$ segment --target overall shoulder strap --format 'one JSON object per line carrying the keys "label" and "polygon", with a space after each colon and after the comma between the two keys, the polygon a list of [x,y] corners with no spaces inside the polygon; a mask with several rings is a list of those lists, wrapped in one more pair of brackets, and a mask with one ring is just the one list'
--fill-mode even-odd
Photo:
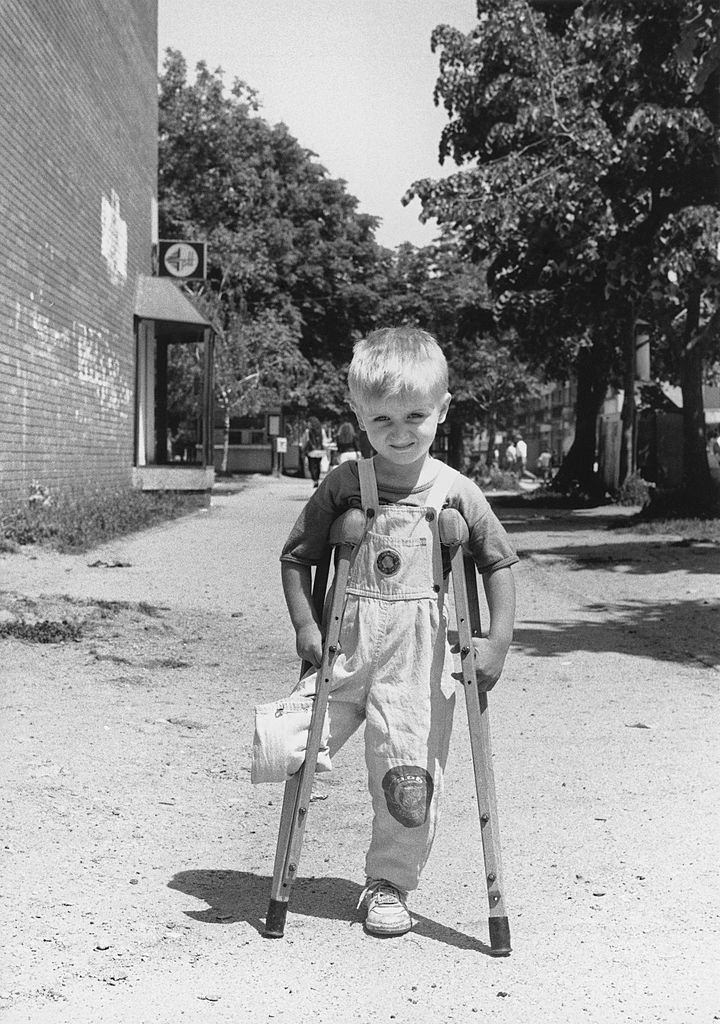
{"label": "overall shoulder strap", "polygon": [[372,517],[376,514],[379,507],[379,502],[373,457],[367,459],[361,459],[357,462],[359,478],[361,502],[363,510],[367,518],[368,509],[372,509]]}
{"label": "overall shoulder strap", "polygon": [[458,471],[448,465],[443,463],[432,486],[425,502],[426,506],[434,509],[438,514],[441,510],[448,493],[455,481],[460,475]]}

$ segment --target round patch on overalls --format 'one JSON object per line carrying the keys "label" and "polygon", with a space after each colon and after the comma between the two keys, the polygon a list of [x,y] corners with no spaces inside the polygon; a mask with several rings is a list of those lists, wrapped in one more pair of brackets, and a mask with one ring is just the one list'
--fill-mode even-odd
{"label": "round patch on overalls", "polygon": [[399,553],[392,549],[387,549],[380,552],[377,558],[376,563],[378,569],[383,575],[390,576],[396,574],[400,567],[401,561]]}
{"label": "round patch on overalls", "polygon": [[425,823],[434,791],[433,779],[425,769],[415,765],[405,765],[392,768],[385,774],[382,784],[389,812],[396,820],[406,827],[411,828],[419,827]]}

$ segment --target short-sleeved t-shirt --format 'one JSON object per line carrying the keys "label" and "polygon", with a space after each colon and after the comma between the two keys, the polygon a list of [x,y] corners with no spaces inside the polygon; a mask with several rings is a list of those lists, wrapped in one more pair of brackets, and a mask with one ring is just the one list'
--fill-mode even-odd
{"label": "short-sleeved t-shirt", "polygon": [[[282,550],[281,561],[313,566],[320,562],[327,551],[329,532],[333,522],[349,508],[361,508],[358,462],[346,462],[333,469],[314,492],[300,514]],[[469,547],[480,573],[490,573],[517,563],[518,559],[502,526],[479,487],[465,476],[458,475],[448,491],[444,506],[458,509],[468,525],[470,534]],[[400,504],[423,508],[432,486],[432,479],[429,483],[413,488],[392,488],[378,484],[379,504]]]}

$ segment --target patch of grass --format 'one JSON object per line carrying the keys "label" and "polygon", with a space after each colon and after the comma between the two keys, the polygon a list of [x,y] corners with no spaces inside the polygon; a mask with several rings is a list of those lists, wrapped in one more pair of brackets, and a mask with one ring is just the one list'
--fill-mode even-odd
{"label": "patch of grass", "polygon": [[0,623],[0,638],[10,637],[36,643],[46,644],[70,641],[79,641],[81,637],[81,628],[79,624],[67,620],[55,621],[46,619],[35,622],[28,622],[21,620]]}
{"label": "patch of grass", "polygon": [[709,542],[720,544],[720,518],[663,518],[624,521],[623,529],[631,529],[636,533],[644,535],[673,534],[688,542]]}
{"label": "patch of grass", "polygon": [[14,545],[40,544],[65,553],[86,551],[110,539],[154,526],[206,507],[206,500],[203,494],[180,492],[147,492],[123,488],[87,490],[54,494],[45,492],[43,501],[32,501],[23,506],[0,504],[0,539],[5,551],[14,551]]}
{"label": "patch of grass", "polygon": [[521,490],[513,494],[489,495],[488,499],[493,507],[504,508],[526,508],[540,510],[571,510],[593,508],[605,502],[593,501],[583,494],[568,495],[553,490],[547,487],[542,486],[532,491]]}

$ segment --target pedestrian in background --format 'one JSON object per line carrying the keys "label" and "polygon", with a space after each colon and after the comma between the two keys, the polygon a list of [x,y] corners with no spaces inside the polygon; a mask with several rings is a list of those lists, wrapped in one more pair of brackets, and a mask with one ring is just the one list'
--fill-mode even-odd
{"label": "pedestrian in background", "polygon": [[325,437],[321,422],[318,418],[313,416],[309,418],[305,441],[303,450],[303,454],[307,457],[309,473],[313,482],[313,488],[317,488],[319,483],[322,460],[325,453],[324,449]]}
{"label": "pedestrian in background", "polygon": [[353,425],[350,421],[346,420],[339,425],[336,437],[337,451],[337,464],[339,465],[347,461],[355,461],[359,458],[360,450],[357,435]]}
{"label": "pedestrian in background", "polygon": [[552,478],[552,467],[553,457],[547,446],[544,446],[538,457],[537,467],[544,483],[546,484],[550,482]]}

